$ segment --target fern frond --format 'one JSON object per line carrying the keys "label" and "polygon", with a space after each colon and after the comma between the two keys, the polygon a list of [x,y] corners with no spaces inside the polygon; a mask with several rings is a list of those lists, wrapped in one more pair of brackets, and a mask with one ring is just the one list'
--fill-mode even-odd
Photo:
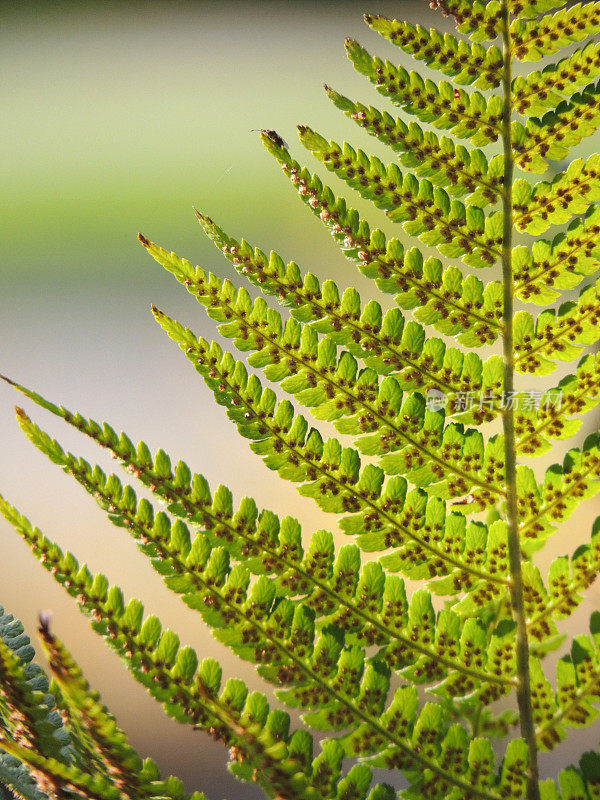
{"label": "fern frond", "polygon": [[[539,182],[533,187],[526,180],[517,180],[513,187],[513,208],[515,212],[514,223],[517,229],[536,236],[546,231],[550,226],[566,223],[576,214],[584,214],[593,202],[600,199],[600,154],[594,154],[584,163],[582,158],[572,161],[566,171],[559,174],[550,182]],[[546,247],[551,244],[545,241]]]}
{"label": "fern frond", "polygon": [[[34,652],[20,622],[0,612],[0,628],[2,665],[3,722],[0,740],[0,777],[21,797],[31,800],[71,796],[99,800],[186,800],[183,784],[173,776],[161,781],[158,769],[151,759],[142,760],[130,746],[111,715],[84,679],[78,666],[58,639],[50,633],[48,620],[41,615],[39,630],[54,678],[50,689],[45,673],[31,661]],[[14,521],[16,512],[2,501],[4,513]],[[204,796],[196,792],[187,800],[205,800]]]}
{"label": "fern frond", "polygon": [[561,295],[559,291],[575,288],[584,278],[597,272],[600,253],[598,238],[600,231],[600,210],[595,206],[588,211],[583,219],[577,219],[570,224],[566,232],[558,234],[551,242],[541,239],[534,242],[531,249],[521,246],[516,247],[513,252],[515,287],[515,294],[521,300],[548,306]]}
{"label": "fern frond", "polygon": [[544,173],[549,167],[549,161],[559,161],[567,157],[571,149],[585,138],[594,134],[600,124],[600,84],[588,86],[582,93],[574,95],[569,101],[564,101],[558,105],[555,111],[550,111],[540,119],[530,117],[525,126],[513,121],[513,145],[516,162],[521,169],[537,173]]}
{"label": "fern frond", "polygon": [[[72,741],[64,726],[53,696],[49,691],[48,679],[42,669],[33,662],[34,650],[21,622],[0,608],[0,665],[1,677],[0,700],[0,715],[1,727],[6,739],[27,751],[34,750],[45,758],[53,758],[65,765],[70,764],[73,756]],[[48,787],[41,774],[32,775],[26,766],[26,762],[6,752],[0,753],[0,782],[10,787],[26,800],[47,800],[46,791]]]}
{"label": "fern frond", "polygon": [[410,173],[402,174],[395,164],[385,165],[374,156],[370,157],[360,150],[356,151],[347,144],[341,145],[333,141],[329,142],[306,126],[299,126],[300,141],[322,163],[366,199],[371,200],[377,208],[385,210],[392,221],[403,223],[403,229],[408,233],[419,238],[424,244],[437,247],[442,254],[452,257],[461,257],[465,263],[475,267],[486,267],[496,262],[500,255],[502,224],[502,212],[497,212],[487,215],[477,206],[465,206],[457,200],[452,201],[443,189],[436,188],[426,179],[418,180]]}
{"label": "fern frond", "polygon": [[556,696],[546,700],[543,712],[538,709],[536,736],[543,749],[552,749],[566,737],[565,727],[586,727],[600,714],[594,705],[600,702],[600,664],[598,651],[600,623],[600,612],[593,612],[590,622],[591,638],[584,635],[576,636],[573,640],[570,654],[560,659],[557,664],[556,687]]}
{"label": "fern frond", "polygon": [[[12,800],[16,796],[25,800],[48,800],[48,795],[43,790],[39,789],[31,775],[30,771],[19,758],[5,752],[0,754],[0,795],[3,800]],[[23,749],[27,752],[26,748]]]}
{"label": "fern frond", "polygon": [[534,18],[550,10],[561,8],[565,4],[560,0],[508,0],[508,10],[510,14],[521,19]]}
{"label": "fern frond", "polygon": [[[469,558],[458,558],[464,547],[464,515],[454,513],[448,516],[443,502],[433,498],[428,501],[423,491],[415,490],[407,495],[406,480],[394,477],[381,492],[382,477],[380,470],[368,464],[358,484],[340,481],[335,463],[324,466],[317,457],[324,446],[322,441],[311,434],[302,448],[297,440],[287,451],[296,455],[296,463],[288,462],[283,477],[301,481],[303,475],[313,480],[320,474],[344,492],[340,500],[335,494],[322,504],[325,508],[338,507],[349,512],[364,509],[360,515],[342,520],[342,527],[350,534],[359,534],[368,531],[380,532],[384,540],[384,547],[403,546],[403,555],[409,575],[427,577],[457,569],[454,592],[472,578],[504,586],[508,584],[503,575],[490,574],[504,569],[499,550],[491,552],[490,572],[483,572],[469,564]],[[17,388],[37,403],[93,438],[101,445],[107,447],[136,474],[145,479],[152,490],[161,492],[164,485],[176,487],[164,496],[177,508],[182,488],[190,482],[189,470],[183,463],[177,466],[173,476],[170,460],[161,450],[154,460],[143,443],[137,450],[125,434],[118,436],[106,423],[102,425],[69,412],[50,403],[38,395],[15,384]],[[194,481],[192,498],[204,502],[207,490],[200,477]],[[19,418],[28,433],[35,437],[28,418],[21,412]],[[57,463],[62,463],[62,450],[54,443],[47,454],[51,457],[55,446]],[[301,492],[319,501],[319,492],[315,493],[309,484],[308,491]],[[219,498],[219,519],[229,502]],[[435,554],[436,560],[426,567],[429,552]],[[202,508],[191,508],[190,514],[198,513],[203,521]],[[429,542],[431,529],[436,531],[435,543]],[[260,425],[269,423],[269,418],[265,414]],[[249,435],[251,429],[243,427],[244,435]],[[277,463],[282,467],[286,463],[285,458]],[[304,426],[301,441],[307,436]],[[286,442],[286,437],[278,437],[278,441]],[[438,545],[445,538],[443,549]],[[335,454],[330,448],[328,458]]]}
{"label": "fern frond", "polygon": [[518,76],[513,80],[512,87],[515,111],[523,115],[541,116],[549,109],[554,109],[564,98],[572,95],[582,86],[586,86],[600,74],[600,45],[592,42],[585,47],[577,50],[570,56],[547,66],[541,72],[535,71],[525,76]]}
{"label": "fern frond", "polygon": [[530,618],[530,624],[535,627],[548,618],[561,619],[569,617],[579,605],[583,598],[581,592],[591,586],[600,571],[600,519],[596,519],[593,526],[591,539],[590,543],[579,546],[572,555],[570,559],[565,556],[557,558],[551,563],[548,575],[548,597],[544,607],[533,613]]}
{"label": "fern frond", "polygon": [[20,762],[27,765],[30,771],[42,775],[42,780],[45,791],[27,795],[28,786],[19,784],[25,791],[23,796],[41,798],[56,797],[58,792],[63,796],[69,795],[90,800],[120,800],[123,796],[119,788],[102,776],[85,773],[73,766],[69,765],[50,757],[43,756],[35,750],[28,749],[9,738],[4,731],[0,729],[0,749]]}
{"label": "fern frond", "polygon": [[[293,319],[286,322],[260,298],[253,301],[244,289],[237,290],[228,280],[222,281],[140,236],[148,252],[205,306],[209,315],[222,323],[218,328],[221,334],[233,340],[239,350],[256,352],[246,360],[251,366],[262,367],[268,380],[282,383],[283,388],[293,393],[302,404],[311,407],[314,416],[321,419],[333,419],[359,411],[370,414],[382,388],[376,375],[395,371],[394,380],[400,389],[436,389],[447,395],[450,414],[455,404],[456,393],[482,391],[483,370],[479,359],[460,358],[439,339],[425,336],[423,328],[415,322],[406,323],[398,309],[392,309],[384,315],[378,303],[370,303],[359,317],[360,299],[354,290],[347,291],[340,302],[336,284],[323,285],[323,295],[315,283],[310,295],[319,295],[312,316],[329,318],[324,324],[307,326]],[[253,274],[260,270],[255,265],[261,258],[246,245],[231,244],[235,259]],[[360,357],[370,369],[359,372],[355,357]],[[344,344],[348,349],[337,354],[337,344]],[[488,383],[486,390],[491,394],[493,387]],[[325,333],[324,338],[319,340],[318,333]],[[489,382],[490,364],[486,376]]]}
{"label": "fern frond", "polygon": [[588,797],[592,800],[596,800],[600,795],[600,757],[597,752],[587,751],[581,757],[578,768],[570,766],[560,771],[558,777],[558,790],[552,778],[540,782],[541,800],[575,800],[582,797]]}
{"label": "fern frond", "polygon": [[503,176],[501,156],[496,155],[489,160],[481,149],[468,149],[462,145],[457,145],[448,137],[439,137],[431,131],[425,131],[413,121],[407,125],[401,118],[396,118],[371,106],[367,107],[344,96],[326,86],[326,93],[333,103],[358,125],[387,145],[398,154],[402,164],[413,170],[418,177],[427,178],[435,185],[445,189],[452,196],[466,196],[465,203],[482,207],[496,203],[501,196]]}
{"label": "fern frond", "polygon": [[556,311],[552,309],[540,313],[536,318],[524,311],[516,313],[514,319],[515,367],[518,372],[545,375],[551,373],[556,367],[556,361],[569,361],[581,354],[582,347],[593,344],[600,338],[600,279],[595,284],[587,287],[581,291],[577,302],[564,303]]}
{"label": "fern frond", "polygon": [[418,60],[423,61],[426,65],[452,77],[457,84],[469,84],[481,89],[497,88],[502,81],[503,63],[502,52],[494,45],[486,49],[479,44],[470,45],[448,33],[443,34],[435,29],[426,30],[420,25],[414,26],[404,21],[392,20],[380,15],[365,14],[365,20],[369,27]]}
{"label": "fern frond", "polygon": [[566,520],[582,501],[596,495],[600,489],[600,438],[597,433],[587,437],[581,449],[574,448],[568,451],[562,464],[554,464],[546,470],[542,484],[538,485],[532,470],[523,466],[518,468],[517,481],[521,519],[522,546],[527,552],[542,546],[546,537],[556,529],[556,523]]}
{"label": "fern frond", "polygon": [[[114,718],[102,703],[97,692],[91,690],[80,669],[62,643],[50,631],[46,624],[41,624],[40,631],[43,648],[54,677],[54,686],[59,688],[63,709],[68,715],[68,727],[74,735],[87,764],[93,764],[95,774],[104,778],[108,784],[119,790],[119,797],[134,800],[145,798],[184,798],[183,784],[173,776],[161,781],[157,765],[150,759],[143,760],[128,743],[126,736],[116,724]],[[201,800],[204,796],[196,793],[192,796]]]}
{"label": "fern frond", "polygon": [[[279,640],[283,629],[289,630],[296,605],[281,603],[275,598],[298,594],[305,595],[304,605],[314,613],[316,626],[322,632],[333,626],[345,632],[344,643],[379,644],[391,667],[404,670],[410,666],[410,676],[416,682],[439,680],[450,671],[460,673],[446,682],[446,692],[473,691],[490,694],[489,682],[510,689],[510,670],[503,676],[486,670],[485,655],[481,667],[476,666],[472,645],[473,637],[480,641],[484,631],[473,621],[461,629],[461,619],[452,612],[442,612],[437,621],[427,592],[416,593],[408,605],[403,582],[394,576],[385,576],[378,564],[368,562],[360,572],[360,555],[354,546],[344,546],[333,562],[333,539],[325,530],[314,534],[304,559],[298,523],[288,518],[281,523],[272,512],[264,511],[258,518],[256,507],[247,498],[234,514],[229,491],[221,486],[211,503],[210,492],[199,499],[198,488],[207,485],[202,475],[191,475],[186,481],[165,478],[140,458],[128,463],[145,485],[151,485],[169,505],[169,511],[197,525],[201,518],[203,531],[192,541],[188,528],[180,523],[171,524],[166,514],[156,514],[147,500],[137,501],[134,489],[68,453],[34,424],[21,416],[20,423],[33,443],[81,484],[108,513],[112,523],[126,527],[172,591],[185,595],[186,603],[200,611],[217,636],[241,656],[270,668],[258,670],[268,679],[288,684],[300,681],[296,670],[286,662],[288,643]],[[272,615],[262,628],[248,610],[257,606],[258,585],[247,600],[248,577],[245,572],[274,573],[273,590],[263,583],[261,591],[272,600],[263,616]],[[502,544],[496,543],[496,573],[506,572],[506,559],[498,566]],[[228,631],[234,620],[245,647]],[[244,564],[243,569],[229,567],[229,554]],[[174,471],[181,477],[187,468],[180,463]],[[165,460],[164,454],[154,458],[154,465]],[[476,555],[467,548],[467,561]],[[147,450],[141,443],[136,452]]]}
{"label": "fern frond", "polygon": [[[262,757],[260,783],[277,789],[284,780],[283,796],[292,784],[296,792],[301,785],[307,798],[329,796],[312,793],[304,773],[286,774],[289,717],[275,710],[267,717],[266,699],[257,693],[246,698],[247,691],[240,681],[229,681],[222,695],[217,697],[220,676],[217,663],[208,659],[198,668],[198,660],[191,648],[179,649],[179,638],[169,630],[162,633],[160,623],[152,616],[143,621],[143,608],[139,601],[131,601],[125,606],[121,590],[109,586],[103,575],[92,576],[70,553],[65,554],[3,500],[2,510],[43,563],[70,594],[76,596],[81,608],[94,619],[93,627],[123,659],[131,672],[176,719],[207,727],[218,727],[219,735],[250,759]],[[353,724],[353,731],[339,740],[346,755],[369,755],[388,745],[381,757],[388,763],[401,763],[411,779],[418,785],[427,775],[429,796],[441,798],[450,786],[458,786],[467,798],[494,800],[503,796],[472,779],[470,771],[465,780],[462,770],[454,769],[439,757],[449,736],[455,740],[458,726],[448,729],[440,706],[426,705],[421,709],[406,696],[406,690],[398,689],[388,711],[381,717],[389,687],[389,674],[380,662],[374,660],[365,671],[358,691],[346,672],[353,659],[343,663],[344,686],[325,677],[329,664],[337,665],[337,655],[330,663],[325,653],[333,648],[340,653],[332,631],[327,642],[315,648],[314,691],[307,698],[312,707],[319,697],[327,698],[324,710],[306,714],[306,721],[315,726],[339,729]],[[302,631],[311,620],[295,613],[294,621],[302,622],[297,631],[296,649],[304,648]],[[461,736],[466,761],[468,738],[465,731]],[[399,724],[398,712],[401,708],[406,717],[403,725]],[[255,600],[260,608],[264,602],[259,589]],[[424,750],[422,745],[428,741],[436,744]],[[256,720],[256,707],[262,711],[260,720]],[[517,739],[509,748],[523,746]],[[283,698],[291,700],[287,691]],[[304,670],[310,669],[301,661]]]}
{"label": "fern frond", "polygon": [[412,248],[405,253],[403,245],[396,238],[387,242],[383,232],[376,230],[371,232],[368,223],[360,218],[355,210],[348,209],[344,200],[335,196],[329,187],[323,185],[318,177],[310,173],[290,157],[288,151],[263,136],[262,140],[268,150],[279,162],[303,201],[329,229],[334,239],[348,258],[358,264],[360,271],[368,277],[374,279],[379,289],[387,293],[396,294],[395,300],[401,308],[411,309],[421,306],[414,314],[420,321],[432,325],[443,333],[457,335],[458,341],[468,346],[477,346],[495,341],[502,329],[502,297],[501,284],[492,281],[484,289],[482,283],[470,274],[465,280],[457,268],[450,267],[443,271],[441,262],[434,258],[424,260],[419,250]]}
{"label": "fern frond", "polygon": [[[324,444],[313,428],[305,442],[307,423],[301,416],[294,416],[293,407],[285,400],[278,403],[271,389],[264,390],[255,375],[248,378],[243,362],[237,362],[214,343],[210,345],[161,312],[154,310],[157,321],[186,354],[213,392],[218,403],[226,406],[230,417],[244,436],[253,439],[252,449],[264,457],[265,463],[284,477],[296,481],[315,480],[319,472],[324,478],[300,489],[301,494],[313,496],[322,508],[335,512],[356,510],[364,504],[362,492],[375,497],[380,491],[382,474],[368,465],[362,470],[358,451],[342,447],[336,439],[330,439]],[[409,425],[384,443],[378,435],[358,440],[361,451],[370,454],[388,452],[380,461],[388,474],[406,474],[413,484],[426,486],[439,481],[430,491],[445,496],[458,496],[472,491],[474,502],[485,508],[502,494],[501,436],[492,437],[484,447],[481,435],[476,431],[465,431],[461,425],[449,425],[442,431],[440,424],[443,420],[442,412],[423,412],[423,397],[411,396],[404,411],[418,420],[418,427],[423,429],[418,441],[412,442]],[[341,473],[335,478],[329,469],[330,464]]]}
{"label": "fern frond", "polygon": [[455,18],[458,32],[468,35],[473,41],[478,42],[496,39],[500,32],[501,12],[501,6],[499,0],[492,0],[488,2],[465,0],[433,0],[434,7],[441,9],[445,16],[451,15]]}
{"label": "fern frond", "polygon": [[300,766],[294,753],[298,743],[303,742],[303,751],[312,753],[312,743],[304,730],[289,735],[289,717],[278,710],[270,711],[265,697],[257,692],[250,695],[241,680],[228,680],[220,696],[221,669],[213,659],[205,659],[200,665],[194,651],[188,647],[180,648],[178,635],[169,630],[164,630],[155,616],[144,617],[142,604],[134,599],[125,604],[120,588],[110,585],[102,574],[93,575],[69,553],[65,553],[2,499],[0,510],[30,546],[43,565],[77,602],[84,613],[93,618],[92,627],[122,659],[130,672],[164,708],[167,714],[180,722],[195,725],[234,749],[234,758],[240,758],[241,766],[234,770],[238,776],[251,780],[253,774],[269,795],[276,789],[286,798],[302,791],[311,800],[321,800],[318,787],[309,784],[312,766],[318,774],[318,758]]}
{"label": "fern frond", "polygon": [[34,652],[21,624],[2,611],[0,618],[0,716],[7,735],[24,747],[38,750],[44,756],[58,759],[65,763],[70,762],[69,739],[62,726],[62,721],[55,707],[53,697],[48,692],[48,682],[44,673],[37,665],[31,662]]}
{"label": "fern frond", "polygon": [[527,455],[538,455],[547,451],[551,445],[550,439],[567,439],[574,435],[581,427],[584,414],[600,403],[600,363],[597,356],[589,354],[579,362],[575,375],[565,376],[557,386],[543,393],[539,392],[539,406],[535,408],[531,398],[520,395],[515,398],[517,413],[515,417],[515,430],[517,438],[517,447],[520,452]]}
{"label": "fern frond", "polygon": [[597,1],[581,5],[580,3],[531,21],[513,20],[510,27],[511,49],[515,57],[522,61],[535,61],[552,54],[574,42],[580,42],[589,36],[600,32],[600,5]]}
{"label": "fern frond", "polygon": [[502,100],[498,94],[487,99],[479,92],[469,93],[444,81],[437,84],[413,71],[409,72],[402,67],[372,56],[356,41],[349,39],[345,41],[347,54],[356,70],[370,80],[380,93],[407,112],[438,129],[449,130],[453,136],[470,140],[472,144],[478,147],[497,141],[501,134]]}

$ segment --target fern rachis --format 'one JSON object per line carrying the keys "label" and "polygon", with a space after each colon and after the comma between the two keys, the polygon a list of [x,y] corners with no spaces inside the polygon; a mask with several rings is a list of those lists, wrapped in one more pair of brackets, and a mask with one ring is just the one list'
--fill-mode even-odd
{"label": "fern rachis", "polygon": [[[353,39],[345,42],[349,59],[379,92],[415,123],[357,103],[327,86],[326,94],[345,115],[393,150],[401,168],[299,125],[300,142],[324,167],[400,226],[411,247],[371,226],[292,155],[276,131],[261,130],[261,140],[310,211],[363,274],[397,302],[388,313],[350,287],[340,294],[337,286],[227,234],[206,215],[196,212],[201,227],[241,275],[289,310],[285,312],[139,236],[146,250],[194,296],[246,361],[201,338],[154,306],[158,325],[178,344],[251,448],[267,465],[335,518],[353,542],[338,549],[327,530],[304,537],[299,523],[245,499],[236,505],[226,486],[211,491],[205,477],[112,429],[57,405],[9,380],[26,397],[104,447],[165,506],[161,512],[123,481],[63,449],[19,408],[18,423],[32,443],[94,496],[114,524],[126,528],[170,589],[200,614],[218,638],[274,685],[278,702],[303,711],[303,724],[290,731],[290,716],[234,679],[222,684],[219,664],[199,658],[102,575],[93,575],[0,497],[0,509],[131,671],[173,718],[208,732],[229,745],[234,774],[258,782],[270,798],[389,800],[396,790],[373,780],[372,767],[404,773],[407,798],[544,800],[600,797],[600,753],[591,751],[553,780],[540,780],[537,755],[564,740],[568,726],[585,727],[595,718],[600,697],[600,613],[591,615],[590,636],[578,635],[559,661],[553,686],[543,658],[561,645],[560,621],[573,613],[600,568],[600,527],[596,520],[589,543],[554,562],[544,577],[532,558],[580,503],[600,491],[600,437],[591,435],[540,476],[529,459],[574,436],[584,415],[600,402],[597,357],[581,352],[600,339],[600,302],[597,285],[600,179],[597,155],[574,161],[552,180],[533,183],[526,174],[541,173],[596,129],[600,117],[598,44],[585,39],[600,32],[598,3],[564,9],[554,0],[472,2],[436,0],[431,4],[457,20],[457,37],[369,14],[367,24],[414,58],[453,80],[437,82],[373,56]],[[65,714],[68,749],[58,751],[37,725],[13,726],[25,705],[45,721],[52,706],[31,694],[24,659],[0,620],[0,658],[5,688],[0,745],[14,760],[0,760],[0,779],[34,800],[53,791],[109,800],[117,774],[121,797],[183,797],[177,781],[159,782],[153,765],[136,784],[131,769],[137,758],[46,623],[40,629],[56,682],[56,707]],[[553,55],[574,42],[576,49],[540,71],[512,78],[513,64]],[[582,355],[573,374],[542,391],[542,377]],[[338,436],[325,439],[296,406],[333,425]],[[519,386],[521,373],[540,379],[537,405]],[[332,732],[315,758],[310,728]],[[531,313],[530,304],[550,305],[571,289],[577,299]],[[493,702],[513,697],[519,713],[498,713]],[[502,281],[484,278],[492,265],[502,265]],[[424,587],[409,593],[403,579],[423,581]],[[540,237],[553,225],[562,226],[552,241]],[[507,745],[497,744],[515,725],[520,729]],[[485,147],[499,143],[502,153],[489,157]],[[501,343],[502,355],[490,355],[487,345]],[[437,249],[440,258],[423,254],[420,245]]]}

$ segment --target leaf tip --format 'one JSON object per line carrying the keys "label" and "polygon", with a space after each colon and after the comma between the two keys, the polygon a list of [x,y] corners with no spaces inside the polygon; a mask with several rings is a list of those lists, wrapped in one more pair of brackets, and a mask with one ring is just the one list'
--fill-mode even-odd
{"label": "leaf tip", "polygon": [[194,207],[192,207],[195,215],[199,222],[203,224],[214,225],[213,221],[208,215],[203,214]]}
{"label": "leaf tip", "polygon": [[18,387],[18,384],[6,375],[0,373],[0,378],[11,386]]}
{"label": "leaf tip", "polygon": [[140,242],[144,247],[148,248],[151,244],[150,240],[147,239],[142,233],[138,232],[137,237]]}
{"label": "leaf tip", "polygon": [[29,419],[24,409],[18,406],[15,406],[15,411],[17,418],[18,421],[28,421]]}
{"label": "leaf tip", "polygon": [[261,139],[267,139],[278,147],[284,149],[288,149],[289,145],[285,141],[274,129],[251,129],[254,130],[258,130],[261,136]]}
{"label": "leaf tip", "polygon": [[38,630],[42,638],[46,641],[50,640],[52,636],[50,629],[53,613],[51,610],[44,610],[39,612],[38,617],[38,624],[39,622]]}

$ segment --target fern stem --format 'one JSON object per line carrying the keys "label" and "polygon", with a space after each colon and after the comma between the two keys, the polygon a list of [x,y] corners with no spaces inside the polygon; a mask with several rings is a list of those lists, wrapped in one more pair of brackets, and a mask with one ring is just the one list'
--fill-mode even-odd
{"label": "fern stem", "polygon": [[[539,777],[536,734],[532,708],[529,667],[529,649],[525,614],[517,500],[516,461],[516,444],[513,403],[508,402],[503,413],[503,424],[505,444],[505,464],[509,562],[511,577],[510,596],[513,616],[517,625],[516,642],[516,655],[518,684],[517,691],[521,733],[528,745],[529,763],[527,786],[527,800],[540,800]],[[502,1],[503,73],[503,87],[504,97],[502,135],[504,154],[503,215],[502,272],[503,276],[503,328],[504,393],[506,397],[511,397],[514,390],[515,361],[513,336],[514,296],[512,258],[513,205],[512,198],[514,157],[511,132],[512,112],[511,102],[512,60],[508,0]]]}

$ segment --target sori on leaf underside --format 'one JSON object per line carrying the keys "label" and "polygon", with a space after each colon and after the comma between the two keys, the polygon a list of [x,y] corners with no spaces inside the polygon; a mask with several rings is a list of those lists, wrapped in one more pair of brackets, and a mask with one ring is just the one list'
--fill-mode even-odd
{"label": "sori on leaf underside", "polygon": [[[600,400],[600,362],[591,348],[600,340],[600,155],[571,158],[573,149],[596,131],[600,117],[600,2],[564,6],[554,0],[434,0],[429,4],[456,22],[457,35],[375,15],[365,16],[368,26],[403,51],[402,66],[373,56],[353,39],[346,42],[347,56],[390,104],[386,111],[354,101],[326,85],[326,95],[345,115],[391,150],[388,163],[301,124],[299,141],[332,176],[332,187],[296,159],[278,132],[263,130],[260,139],[292,187],[352,264],[394,302],[365,298],[229,234],[202,212],[197,222],[243,279],[223,280],[139,235],[148,253],[193,295],[217,326],[220,342],[205,340],[155,306],[152,311],[160,327],[179,346],[216,400],[265,465],[317,504],[348,539],[341,547],[330,530],[302,531],[300,523],[210,483],[183,462],[53,402],[7,378],[31,403],[60,418],[111,453],[156,502],[137,496],[135,486],[66,450],[20,407],[16,418],[27,439],[94,497],[114,524],[127,530],[163,580],[237,656],[254,664],[274,696],[271,700],[234,677],[223,683],[216,660],[202,660],[135,600],[61,548],[2,497],[0,511],[89,618],[93,627],[170,716],[227,744],[232,772],[278,800],[393,800],[399,788],[407,800],[593,800],[600,797],[600,753],[595,746],[555,776],[541,777],[537,757],[597,718],[600,698],[600,612],[592,613],[588,630],[568,638],[564,626],[600,570],[600,517],[582,543],[541,570],[535,556],[550,536],[564,536],[573,510],[600,491],[600,436],[575,437]],[[142,800],[185,797],[183,786],[137,755],[44,617],[39,628],[53,683],[31,662],[32,649],[19,624],[0,614],[0,781],[27,800],[74,797]],[[341,181],[381,212],[387,233],[372,226],[333,189]],[[568,446],[544,472],[531,459],[560,445]],[[544,658],[561,648],[556,668],[550,670]],[[555,378],[560,362],[571,362],[566,377]],[[321,434],[319,421],[333,425],[335,436]],[[556,54],[540,71],[529,65]],[[325,732],[317,746],[311,731]],[[261,291],[249,293],[244,278]]]}

